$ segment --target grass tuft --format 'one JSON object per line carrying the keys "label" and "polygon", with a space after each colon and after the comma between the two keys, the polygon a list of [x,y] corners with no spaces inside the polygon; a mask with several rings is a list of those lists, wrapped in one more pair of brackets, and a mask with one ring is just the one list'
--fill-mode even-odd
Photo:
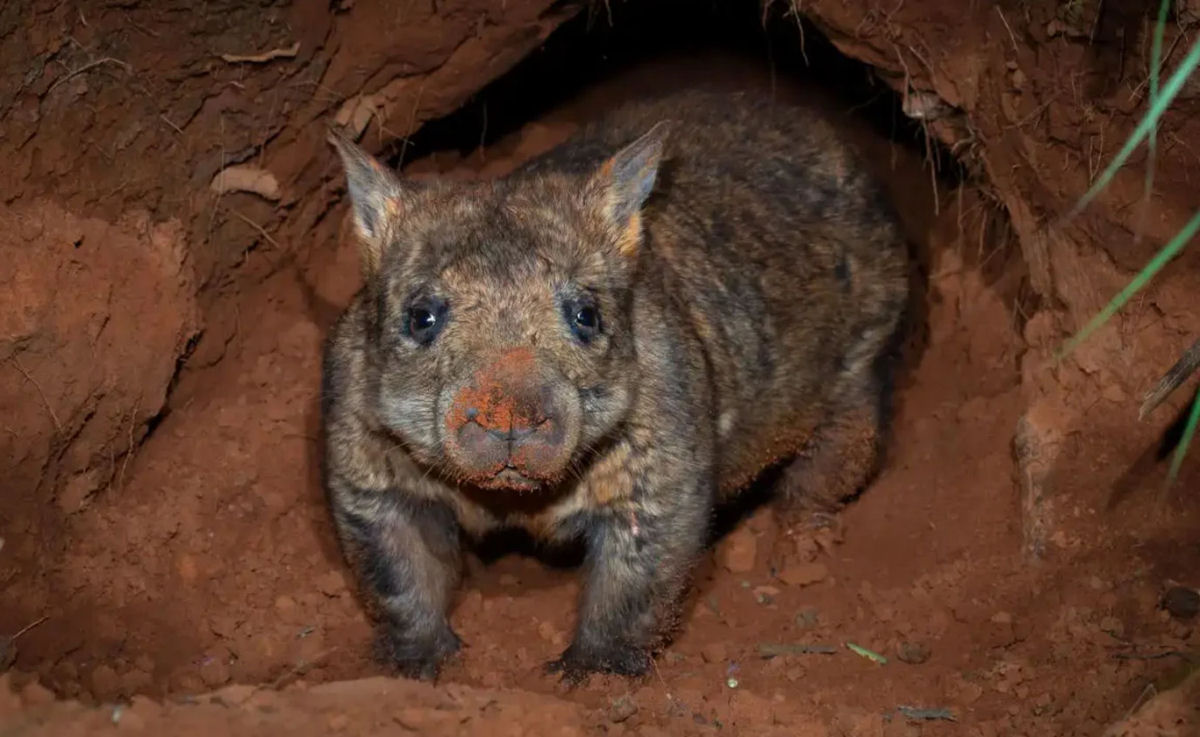
{"label": "grass tuft", "polygon": [[[1161,0],[1153,39],[1149,77],[1149,92],[1147,112],[1109,165],[1097,178],[1063,219],[1068,220],[1084,210],[1111,182],[1117,171],[1124,166],[1133,152],[1144,140],[1147,144],[1148,158],[1145,180],[1145,199],[1148,204],[1152,190],[1157,149],[1156,138],[1159,121],[1185,83],[1200,65],[1200,38],[1195,42],[1176,70],[1160,89],[1159,85],[1162,60],[1163,37],[1172,0]],[[1188,222],[1112,300],[1079,331],[1068,339],[1055,357],[1060,361],[1117,312],[1187,245],[1200,229],[1200,210]],[[1174,452],[1168,473],[1168,487],[1176,481],[1200,420],[1200,390],[1195,398],[1182,436]]]}

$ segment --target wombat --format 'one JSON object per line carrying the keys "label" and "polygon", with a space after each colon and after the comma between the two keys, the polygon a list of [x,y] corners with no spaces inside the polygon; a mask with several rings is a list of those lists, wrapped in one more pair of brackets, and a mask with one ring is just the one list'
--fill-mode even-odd
{"label": "wombat", "polygon": [[768,468],[776,468],[786,510],[833,508],[868,484],[881,465],[896,341],[907,299],[907,245],[877,183],[829,124],[807,110],[749,96],[691,92],[628,105],[598,120],[555,149],[496,181],[460,183],[404,181],[334,131],[330,136],[343,161],[366,282],[330,333],[323,377],[324,481],[341,544],[380,614],[383,650],[402,674],[430,678],[461,645],[447,614],[460,569],[460,543],[514,525],[549,543],[581,541],[586,549],[586,582],[572,642],[548,667],[575,681],[595,672],[641,675],[670,633],[690,569],[702,551],[715,504],[745,489]]}

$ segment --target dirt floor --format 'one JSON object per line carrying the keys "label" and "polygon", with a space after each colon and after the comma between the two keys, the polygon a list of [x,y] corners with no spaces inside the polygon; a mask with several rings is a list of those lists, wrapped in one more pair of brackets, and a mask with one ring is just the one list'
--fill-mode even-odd
{"label": "dirt floor", "polygon": [[[1030,403],[1030,377],[1054,371],[1029,349],[1030,323],[1018,307],[1030,277],[1020,248],[985,187],[933,178],[920,150],[892,142],[813,83],[776,79],[764,67],[719,55],[642,64],[564,101],[479,151],[425,151],[406,164],[409,176],[495,176],[559,141],[591,113],[627,95],[693,83],[760,87],[825,108],[865,147],[898,204],[927,281],[923,332],[911,341],[887,469],[832,530],[785,541],[770,507],[761,507],[723,538],[699,569],[680,636],[642,681],[603,677],[571,690],[541,670],[568,642],[579,588],[576,573],[516,554],[485,563],[474,557],[451,620],[467,646],[435,686],[388,678],[369,657],[371,632],[334,541],[317,476],[319,352],[324,333],[359,283],[359,258],[343,227],[325,224],[312,244],[284,244],[249,259],[295,254],[243,289],[231,312],[205,312],[230,326],[219,350],[177,377],[170,362],[133,367],[112,333],[130,333],[174,356],[195,337],[202,307],[188,288],[196,262],[179,251],[180,234],[151,220],[110,222],[76,216],[44,201],[22,201],[7,211],[6,237],[26,243],[25,258],[70,261],[70,252],[96,244],[128,256],[107,280],[118,285],[105,295],[87,294],[88,279],[63,269],[54,287],[76,301],[54,300],[37,284],[0,321],[58,324],[58,335],[82,330],[92,341],[54,347],[63,362],[95,362],[111,386],[126,386],[112,374],[149,375],[147,406],[170,405],[146,430],[127,401],[97,405],[109,433],[129,433],[128,454],[114,454],[102,482],[84,472],[68,478],[38,515],[56,530],[53,544],[16,534],[0,542],[0,632],[21,632],[0,654],[0,736],[92,734],[104,727],[190,734],[473,733],[571,735],[763,734],[796,735],[1200,735],[1200,620],[1168,612],[1160,602],[1170,586],[1200,587],[1200,463],[1189,462],[1176,489],[1159,495],[1164,468],[1145,461],[1170,419],[1170,408],[1131,430],[1131,398],[1119,384],[1063,378],[1062,386],[1092,414],[1069,411],[1053,399]],[[60,424],[44,391],[31,380],[23,398]],[[1148,376],[1170,366],[1174,344],[1153,344]],[[144,292],[119,287],[135,264]],[[1049,479],[1053,495],[1030,496]]]}

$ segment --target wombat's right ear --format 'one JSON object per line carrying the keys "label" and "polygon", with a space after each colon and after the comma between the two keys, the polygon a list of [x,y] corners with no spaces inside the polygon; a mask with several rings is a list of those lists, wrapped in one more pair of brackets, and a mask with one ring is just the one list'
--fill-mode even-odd
{"label": "wombat's right ear", "polygon": [[400,216],[405,188],[395,174],[331,126],[327,139],[337,149],[343,164],[356,227],[361,242],[364,267],[368,275],[374,274],[380,266],[383,251],[394,221]]}
{"label": "wombat's right ear", "polygon": [[641,209],[652,191],[663,156],[665,144],[672,127],[669,121],[660,121],[639,138],[626,146],[602,164],[591,178],[587,196],[599,205],[599,211],[607,221],[614,234],[617,249],[623,256],[630,257],[637,252],[642,240]]}

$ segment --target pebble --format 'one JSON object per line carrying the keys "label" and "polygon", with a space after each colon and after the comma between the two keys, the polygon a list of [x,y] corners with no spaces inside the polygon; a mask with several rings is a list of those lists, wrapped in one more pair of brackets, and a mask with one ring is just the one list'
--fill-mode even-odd
{"label": "pebble", "polygon": [[619,723],[625,721],[637,713],[638,707],[631,697],[626,694],[614,700],[609,711],[609,716],[612,722]]}
{"label": "pebble", "polygon": [[701,650],[701,656],[704,661],[708,663],[723,663],[727,657],[727,647],[725,643],[721,642],[713,642],[705,645]]}
{"label": "pebble", "polygon": [[778,588],[771,586],[762,585],[753,588],[753,593],[757,602],[761,604],[769,604],[773,603],[774,599],[780,592]]}
{"label": "pebble", "polygon": [[91,678],[91,685],[96,696],[101,699],[108,699],[116,695],[119,689],[119,680],[117,674],[113,668],[107,665],[100,665],[92,671]]}
{"label": "pebble", "polygon": [[789,585],[798,586],[805,586],[817,583],[827,578],[829,574],[828,568],[824,563],[801,563],[790,565],[780,573],[780,580]]}
{"label": "pebble", "polygon": [[922,664],[928,661],[931,655],[931,651],[929,647],[921,643],[909,641],[905,641],[900,643],[897,649],[897,653],[898,659],[905,663],[912,665],[917,665]]}
{"label": "pebble", "polygon": [[229,668],[222,658],[215,657],[202,665],[200,669],[200,679],[209,687],[214,688],[225,684],[231,678]]}

